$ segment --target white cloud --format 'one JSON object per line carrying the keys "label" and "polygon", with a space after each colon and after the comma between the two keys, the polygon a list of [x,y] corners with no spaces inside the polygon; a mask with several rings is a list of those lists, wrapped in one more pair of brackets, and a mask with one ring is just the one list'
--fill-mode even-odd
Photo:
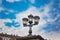
{"label": "white cloud", "polygon": [[60,8],[60,3],[58,5]]}
{"label": "white cloud", "polygon": [[0,7],[2,3],[2,0],[0,0]]}
{"label": "white cloud", "polygon": [[2,7],[0,7],[0,12],[4,10],[6,10]]}
{"label": "white cloud", "polygon": [[8,2],[16,2],[13,0],[5,0]]}
{"label": "white cloud", "polygon": [[22,0],[5,0],[8,2],[13,2],[11,3],[16,2],[20,2]]}
{"label": "white cloud", "polygon": [[48,40],[60,40],[59,36],[60,38],[60,33],[56,32],[49,32],[51,33],[47,33],[46,36]]}
{"label": "white cloud", "polygon": [[8,28],[6,26],[5,28],[4,22],[9,22],[11,21],[7,19],[5,20],[0,19],[0,28],[2,28],[2,31],[0,32],[6,31],[4,29]]}
{"label": "white cloud", "polygon": [[35,2],[35,0],[29,0],[33,5]]}
{"label": "white cloud", "polygon": [[0,7],[0,12],[3,12],[1,11],[6,12],[4,13],[8,15],[10,13],[17,13],[18,11],[11,9],[7,9],[3,7]]}
{"label": "white cloud", "polygon": [[22,0],[14,0],[18,2]]}
{"label": "white cloud", "polygon": [[[38,10],[42,13],[43,13],[43,17],[47,16],[45,17],[49,18],[45,21],[50,22],[55,22],[55,19],[56,21],[59,16],[59,12],[58,14],[53,20],[49,14],[49,11],[51,11],[51,8],[54,2],[52,0],[50,3],[45,5],[46,6],[41,6]],[[55,8],[52,10],[55,11],[57,9]],[[42,8],[43,10],[43,12],[41,12]]]}
{"label": "white cloud", "polygon": [[13,13],[15,11],[13,10],[8,10],[8,11]]}
{"label": "white cloud", "polygon": [[18,11],[11,9],[5,9],[10,13],[14,13],[18,12]]}

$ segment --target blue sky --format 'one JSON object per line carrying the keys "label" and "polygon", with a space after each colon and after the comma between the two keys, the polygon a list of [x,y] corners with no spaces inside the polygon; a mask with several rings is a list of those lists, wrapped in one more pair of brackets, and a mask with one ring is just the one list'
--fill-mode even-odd
{"label": "blue sky", "polygon": [[[35,29],[33,30],[35,34],[35,31],[37,32],[38,31],[40,33],[40,30],[43,30],[41,32],[44,32],[43,34],[47,33],[48,34],[52,32],[52,33],[58,33],[60,35],[59,33],[60,33],[60,0],[0,0],[0,31],[1,31],[5,33],[7,32],[7,33],[13,33],[11,32],[13,30],[14,32],[20,32],[18,30],[22,31],[21,30],[24,30],[23,32],[20,33],[23,34],[25,30],[23,29],[24,27],[22,28],[21,24],[22,25],[21,20],[22,17],[28,16],[30,13],[34,15],[36,15],[37,14],[38,16],[40,16],[41,19],[40,19],[40,24],[38,25],[39,27],[37,27],[37,29],[35,30]],[[5,31],[6,29],[8,30],[8,29],[11,29],[9,31]],[[28,29],[25,28],[26,30]],[[15,33],[17,35],[17,33]],[[36,33],[37,35],[38,33]],[[26,34],[27,35],[26,33],[24,35]],[[35,31],[34,31],[35,30]],[[37,30],[37,31],[36,30]],[[44,31],[43,31],[44,30]],[[59,40],[59,39],[58,40]]]}

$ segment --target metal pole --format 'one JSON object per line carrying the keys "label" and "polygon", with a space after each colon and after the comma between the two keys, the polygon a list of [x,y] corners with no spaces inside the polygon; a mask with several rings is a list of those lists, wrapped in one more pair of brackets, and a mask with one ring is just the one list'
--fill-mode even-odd
{"label": "metal pole", "polygon": [[30,24],[29,29],[29,36],[32,35],[32,26]]}

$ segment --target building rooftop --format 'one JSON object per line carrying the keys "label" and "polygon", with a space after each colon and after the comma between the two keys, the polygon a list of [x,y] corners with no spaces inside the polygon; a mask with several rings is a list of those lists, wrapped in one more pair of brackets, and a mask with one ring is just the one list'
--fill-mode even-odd
{"label": "building rooftop", "polygon": [[44,38],[43,38],[39,35],[37,35],[25,36],[24,37],[15,35],[11,35],[0,33],[0,37],[8,37],[12,38],[13,37],[19,40],[26,40],[33,39],[37,39],[44,40]]}

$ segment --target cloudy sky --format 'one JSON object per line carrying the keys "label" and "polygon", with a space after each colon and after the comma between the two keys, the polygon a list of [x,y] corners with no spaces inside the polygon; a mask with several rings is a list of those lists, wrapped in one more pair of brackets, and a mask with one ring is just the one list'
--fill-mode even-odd
{"label": "cloudy sky", "polygon": [[40,17],[39,24],[35,26],[32,27],[33,33],[31,34],[36,35],[40,35],[44,38],[50,40],[60,40],[60,0],[0,0],[0,33],[3,33],[1,32],[9,34],[9,35],[13,34],[12,35],[24,36],[28,35],[28,33],[29,27],[23,27],[22,22],[22,18],[26,17],[30,14],[34,15],[35,16],[36,15]]}

